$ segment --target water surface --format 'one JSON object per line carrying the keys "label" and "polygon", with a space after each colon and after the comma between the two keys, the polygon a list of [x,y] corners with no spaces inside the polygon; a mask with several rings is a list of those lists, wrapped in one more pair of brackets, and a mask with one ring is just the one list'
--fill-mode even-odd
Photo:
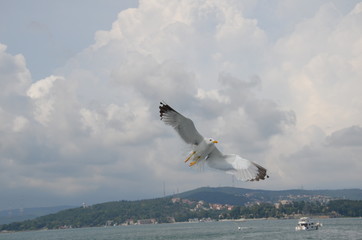
{"label": "water surface", "polygon": [[[244,222],[232,222],[188,223],[144,225],[106,227],[71,229],[23,232],[11,233],[4,233],[0,234],[0,240],[21,240],[25,239],[30,240],[92,240],[139,240],[143,239],[152,240],[212,240],[247,239],[259,240],[271,239],[275,240],[288,239],[339,239],[362,240],[362,218],[339,218],[337,219],[318,219],[324,225],[321,229],[314,231],[302,231],[296,232],[295,227],[298,220],[248,220]],[[241,226],[241,230],[237,229]]]}

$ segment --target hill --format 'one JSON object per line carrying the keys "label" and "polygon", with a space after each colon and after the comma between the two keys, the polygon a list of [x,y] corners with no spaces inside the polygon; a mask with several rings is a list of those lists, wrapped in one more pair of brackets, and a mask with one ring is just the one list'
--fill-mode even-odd
{"label": "hill", "polygon": [[[200,188],[173,196],[161,198],[135,201],[117,201],[70,209],[24,221],[0,225],[0,231],[15,231],[80,227],[87,227],[155,223],[167,223],[187,221],[197,219],[211,220],[249,218],[266,218],[270,217],[281,218],[300,217],[301,214],[358,217],[362,217],[362,191],[358,189],[338,190],[296,190],[276,191],[254,190],[238,188]],[[344,200],[348,196],[356,200]]]}
{"label": "hill", "polygon": [[[121,201],[109,202],[86,207],[82,207],[65,210],[52,214],[36,218],[37,219],[13,223],[0,226],[0,231],[18,231],[27,230],[48,229],[78,227],[90,227],[119,224],[130,224],[159,223],[187,221],[190,218],[201,218],[204,216],[202,208],[198,203],[189,201],[174,201],[170,198],[153,199],[136,201]],[[210,212],[213,218],[218,217]],[[196,209],[193,211],[190,209]]]}
{"label": "hill", "polygon": [[192,200],[202,200],[211,203],[216,203],[236,205],[242,206],[260,202],[267,203],[276,203],[283,200],[288,201],[308,201],[327,202],[333,200],[339,199],[362,200],[362,190],[360,189],[327,190],[282,190],[278,191],[272,190],[257,190],[240,188],[226,187],[219,187],[215,188],[207,187],[203,187],[197,189],[178,194],[175,196]]}

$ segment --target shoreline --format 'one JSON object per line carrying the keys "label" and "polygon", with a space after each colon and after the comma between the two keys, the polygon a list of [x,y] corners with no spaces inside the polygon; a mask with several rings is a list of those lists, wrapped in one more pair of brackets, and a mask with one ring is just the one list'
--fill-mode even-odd
{"label": "shoreline", "polygon": [[[170,224],[194,224],[205,223],[226,222],[242,222],[253,221],[274,220],[295,220],[299,219],[299,217],[297,218],[263,218],[243,219],[245,218],[237,219],[226,219],[210,221],[190,222],[178,222],[168,223],[146,224],[141,224],[125,225],[119,224],[121,225],[111,226],[103,226],[83,227],[75,228],[61,229],[63,228],[45,229],[28,230],[18,231],[10,231],[6,230],[0,231],[0,234],[7,234],[25,232],[43,231],[62,230],[76,229],[87,228],[102,228],[107,227],[111,228],[116,227],[122,227],[139,226],[143,226],[158,225],[163,224],[161,225]],[[331,217],[320,215],[316,216],[310,215],[303,215],[315,219],[362,219],[362,217]]]}

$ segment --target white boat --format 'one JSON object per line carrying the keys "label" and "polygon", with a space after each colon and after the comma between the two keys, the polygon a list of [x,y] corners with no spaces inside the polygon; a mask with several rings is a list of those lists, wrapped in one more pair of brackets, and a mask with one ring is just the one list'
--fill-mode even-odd
{"label": "white boat", "polygon": [[314,222],[313,220],[308,217],[303,217],[299,219],[298,224],[295,228],[296,231],[305,230],[309,231],[310,230],[318,230],[322,225],[322,224],[318,222]]}

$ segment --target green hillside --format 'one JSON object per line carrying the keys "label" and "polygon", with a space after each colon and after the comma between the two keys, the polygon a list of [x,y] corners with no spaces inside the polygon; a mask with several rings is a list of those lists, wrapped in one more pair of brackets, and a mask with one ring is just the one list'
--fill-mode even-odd
{"label": "green hillside", "polygon": [[189,219],[214,219],[212,220],[247,218],[281,218],[300,217],[300,215],[323,215],[336,217],[340,216],[357,217],[362,217],[362,200],[344,200],[348,196],[361,199],[361,190],[357,189],[343,190],[325,190],[317,191],[299,190],[277,191],[253,190],[238,188],[200,188],[170,197],[135,201],[117,201],[98,204],[92,206],[69,209],[30,220],[0,225],[0,231],[21,231],[28,230],[89,227],[134,224],[159,223],[167,223],[189,221]]}
{"label": "green hillside", "polygon": [[[162,223],[186,221],[191,218],[217,217],[217,211],[211,211],[207,212],[202,208],[196,208],[197,203],[188,201],[184,202],[172,202],[171,198],[158,198],[160,199],[155,199],[136,201],[121,201],[98,204],[86,208],[80,207],[61,211],[55,214],[52,214],[36,218],[37,219],[13,223],[0,226],[0,231],[6,230],[15,231],[28,230],[47,229],[75,227],[91,227],[117,224],[117,225],[126,223],[130,224],[134,224],[138,221],[148,220],[152,222]],[[195,209],[192,211],[189,209]]]}

